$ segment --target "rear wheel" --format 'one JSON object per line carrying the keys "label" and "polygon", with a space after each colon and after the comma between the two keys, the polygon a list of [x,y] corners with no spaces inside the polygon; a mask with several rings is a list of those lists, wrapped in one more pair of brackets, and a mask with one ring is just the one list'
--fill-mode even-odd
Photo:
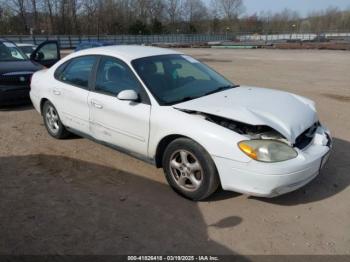
{"label": "rear wheel", "polygon": [[219,183],[219,179],[216,167],[210,156],[202,146],[191,140],[186,138],[181,138],[173,141],[166,149],[163,158],[163,168],[165,172],[167,180],[174,190],[187,198],[194,200],[203,200],[209,196],[217,190]]}
{"label": "rear wheel", "polygon": [[57,139],[62,139],[67,138],[70,134],[62,123],[56,109],[52,104],[51,102],[47,101],[46,101],[43,107],[43,118],[45,126],[49,134],[53,137]]}

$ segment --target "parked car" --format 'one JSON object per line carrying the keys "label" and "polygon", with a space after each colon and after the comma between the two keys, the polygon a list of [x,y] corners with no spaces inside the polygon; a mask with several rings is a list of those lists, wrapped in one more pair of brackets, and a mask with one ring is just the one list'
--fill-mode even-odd
{"label": "parked car", "polygon": [[75,52],[80,51],[86,49],[100,47],[113,45],[111,43],[99,41],[86,41],[78,44],[75,50]]}
{"label": "parked car", "polygon": [[49,41],[42,43],[32,54],[30,59],[12,42],[5,39],[0,39],[0,106],[4,106],[16,104],[20,104],[26,102],[30,102],[29,96],[30,80],[33,73],[44,68],[52,65],[60,59],[60,55],[57,42],[53,41]]}
{"label": "parked car", "polygon": [[30,58],[31,54],[34,52],[37,47],[36,45],[25,43],[15,43],[18,48],[29,58]]}
{"label": "parked car", "polygon": [[219,185],[224,189],[262,197],[274,197],[300,188],[315,178],[329,157],[332,141],[330,133],[319,121],[315,107],[315,103],[308,99],[291,93],[254,87],[235,85],[204,64],[191,57],[175,51],[157,48],[136,46],[112,46],[86,50],[71,54],[49,69],[35,73],[32,80],[30,96],[37,111],[42,114],[48,133],[53,137],[59,139],[65,138],[72,132],[125,152],[163,168],[169,184],[182,195],[193,200],[203,200],[216,191]]}

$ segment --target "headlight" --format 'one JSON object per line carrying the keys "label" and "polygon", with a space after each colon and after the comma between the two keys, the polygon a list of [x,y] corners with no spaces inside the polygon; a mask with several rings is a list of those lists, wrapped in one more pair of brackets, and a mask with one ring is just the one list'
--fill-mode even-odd
{"label": "headlight", "polygon": [[297,157],[298,153],[291,147],[284,143],[274,140],[249,140],[238,143],[239,148],[247,155],[251,158],[258,161],[267,162],[279,162],[289,160]]}

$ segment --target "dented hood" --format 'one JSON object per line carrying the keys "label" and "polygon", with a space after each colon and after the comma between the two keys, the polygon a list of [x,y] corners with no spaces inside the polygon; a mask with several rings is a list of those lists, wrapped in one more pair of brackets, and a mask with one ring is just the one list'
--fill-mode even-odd
{"label": "dented hood", "polygon": [[311,100],[289,93],[275,90],[255,87],[242,86],[189,101],[174,105],[175,108],[201,112],[218,116],[244,123],[252,125],[264,125],[272,128],[279,132],[293,144],[297,137],[307,129],[311,127],[318,119],[314,104]]}

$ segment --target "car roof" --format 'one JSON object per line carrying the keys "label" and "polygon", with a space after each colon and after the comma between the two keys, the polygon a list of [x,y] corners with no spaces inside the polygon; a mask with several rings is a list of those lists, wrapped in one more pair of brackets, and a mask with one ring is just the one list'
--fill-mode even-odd
{"label": "car roof", "polygon": [[78,44],[105,44],[109,42],[101,41],[96,41],[90,40],[92,41],[83,41]]}
{"label": "car roof", "polygon": [[79,51],[75,53],[70,57],[85,55],[105,55],[118,57],[126,61],[130,62],[135,59],[153,56],[163,55],[176,54],[183,54],[173,50],[155,47],[144,46],[130,45],[115,45],[113,46],[108,46],[98,47],[90,49],[86,49]]}
{"label": "car roof", "polygon": [[13,42],[9,40],[4,38],[0,38],[0,42]]}
{"label": "car roof", "polygon": [[35,45],[28,43],[14,43],[19,47],[23,47],[27,46],[34,47]]}

